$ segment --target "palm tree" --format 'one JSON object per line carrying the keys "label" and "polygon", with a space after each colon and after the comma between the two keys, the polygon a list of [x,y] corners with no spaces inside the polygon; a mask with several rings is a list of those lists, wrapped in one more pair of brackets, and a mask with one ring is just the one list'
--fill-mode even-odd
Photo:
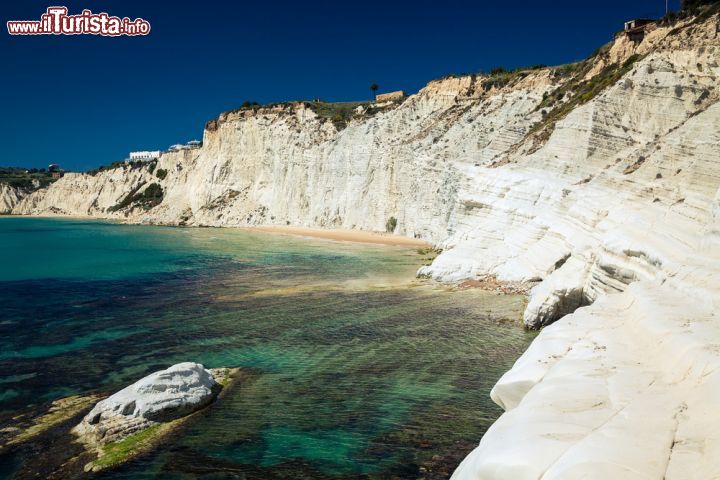
{"label": "palm tree", "polygon": [[379,87],[376,83],[372,83],[370,86],[370,88],[373,93],[373,98],[374,98],[376,93],[379,88]]}

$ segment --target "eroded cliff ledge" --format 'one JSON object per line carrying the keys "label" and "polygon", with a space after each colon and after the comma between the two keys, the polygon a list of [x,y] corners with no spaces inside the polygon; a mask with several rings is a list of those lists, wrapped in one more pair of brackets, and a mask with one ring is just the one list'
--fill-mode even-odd
{"label": "eroded cliff ledge", "polygon": [[[437,80],[399,105],[356,117],[340,127],[301,103],[226,113],[206,127],[202,149],[162,154],[155,168],[120,168],[92,175],[69,174],[48,188],[24,197],[12,211],[18,214],[54,213],[118,218],[147,223],[220,226],[273,224],[384,230],[389,217],[397,218],[396,234],[420,237],[442,246],[443,254],[419,273],[448,283],[487,277],[534,285],[524,320],[529,326],[549,325],[495,389],[492,397],[507,410],[459,469],[455,478],[509,479],[594,478],[720,478],[720,448],[711,399],[720,395],[720,325],[714,315],[720,304],[720,42],[717,13],[654,29],[638,45],[623,35],[586,62],[572,66],[531,70],[501,78],[470,76]],[[142,193],[156,183],[162,190],[161,202],[145,203]]]}

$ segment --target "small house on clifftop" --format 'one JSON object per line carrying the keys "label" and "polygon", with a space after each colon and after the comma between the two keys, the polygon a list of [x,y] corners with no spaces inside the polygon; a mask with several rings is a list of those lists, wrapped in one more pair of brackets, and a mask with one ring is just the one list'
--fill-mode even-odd
{"label": "small house on clifftop", "polygon": [[656,24],[654,20],[645,18],[635,19],[624,22],[624,31],[628,38],[632,41],[636,43],[640,43],[644,38],[646,32],[649,26]]}

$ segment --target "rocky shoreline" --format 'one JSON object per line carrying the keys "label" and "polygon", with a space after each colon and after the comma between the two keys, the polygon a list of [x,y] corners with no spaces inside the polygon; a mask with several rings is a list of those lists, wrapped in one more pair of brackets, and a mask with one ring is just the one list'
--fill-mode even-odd
{"label": "rocky shoreline", "polygon": [[100,393],[56,399],[46,408],[16,416],[0,428],[0,455],[17,450],[37,451],[41,461],[35,461],[16,474],[16,478],[33,478],[39,475],[49,479],[77,477],[83,473],[94,473],[116,467],[138,456],[149,452],[164,442],[195,416],[225,394],[243,376],[238,368],[222,368],[207,370],[201,365],[193,363],[181,363],[145,377],[134,384],[102,400]]}

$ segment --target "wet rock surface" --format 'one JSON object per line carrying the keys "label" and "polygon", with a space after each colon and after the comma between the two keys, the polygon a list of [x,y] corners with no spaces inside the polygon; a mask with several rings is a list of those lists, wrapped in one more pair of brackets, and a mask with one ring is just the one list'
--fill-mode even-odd
{"label": "wet rock surface", "polygon": [[185,416],[209,404],[216,396],[222,387],[214,379],[212,373],[201,365],[196,363],[187,362],[174,365],[166,369],[149,375],[98,403],[74,430],[84,442],[102,444],[119,440],[161,422],[165,422]]}
{"label": "wet rock surface", "polygon": [[103,395],[96,393],[62,398],[46,404],[30,408],[9,418],[0,420],[0,464],[13,465],[20,458],[36,458],[34,462],[27,462],[12,473],[12,477],[19,480],[39,478],[55,479],[82,478],[90,473],[117,466],[138,455],[150,451],[176,433],[184,423],[222,394],[224,389],[234,381],[240,369],[230,368],[205,369],[201,364],[186,362],[149,375],[99,402]]}

